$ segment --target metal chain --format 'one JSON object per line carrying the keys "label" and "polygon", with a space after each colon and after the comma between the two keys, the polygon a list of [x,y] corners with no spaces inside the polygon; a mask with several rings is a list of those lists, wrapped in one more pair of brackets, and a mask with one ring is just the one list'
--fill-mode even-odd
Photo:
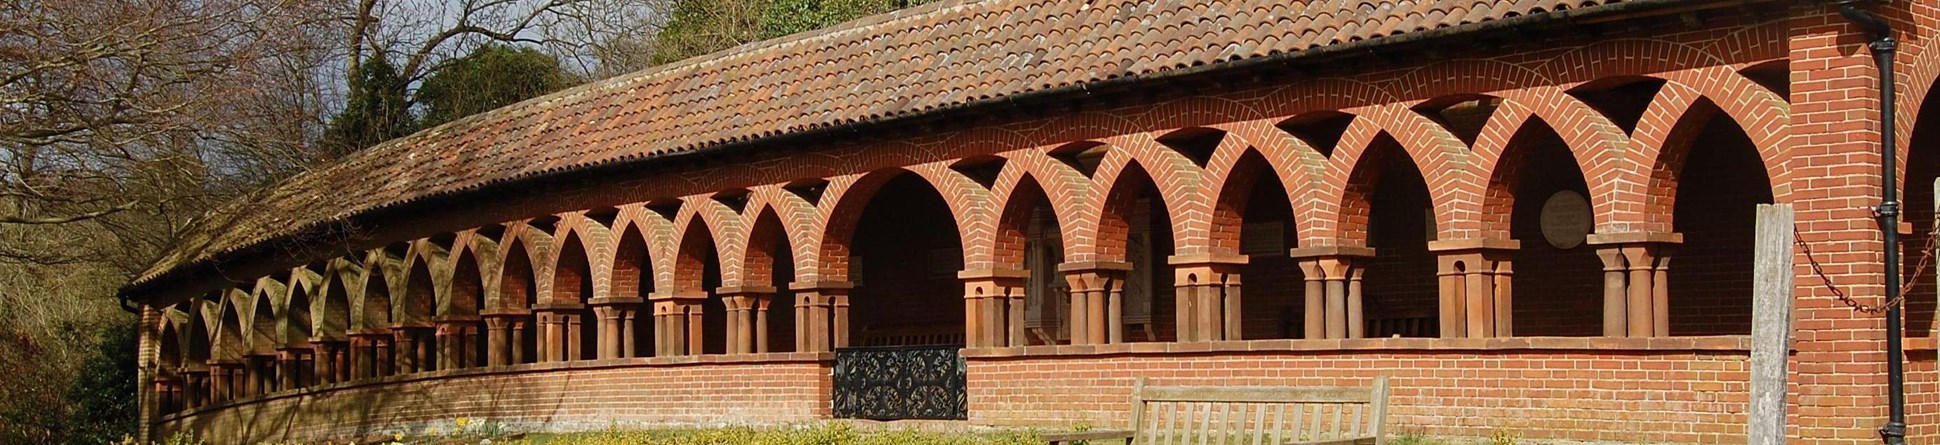
{"label": "metal chain", "polygon": [[1803,252],[1810,266],[1825,286],[1840,302],[1858,312],[1869,314],[1881,314],[1893,307],[1904,304],[1909,291],[1920,282],[1920,278],[1927,270],[1934,257],[1936,245],[1940,242],[1940,214],[1936,214],[1934,227],[1930,229],[1916,266],[1901,285],[1901,294],[1894,299],[1877,306],[1864,304],[1853,299],[1842,289],[1838,287],[1824,270],[1822,264],[1817,261],[1809,245],[1803,238],[1800,230],[1794,229],[1795,243]]}

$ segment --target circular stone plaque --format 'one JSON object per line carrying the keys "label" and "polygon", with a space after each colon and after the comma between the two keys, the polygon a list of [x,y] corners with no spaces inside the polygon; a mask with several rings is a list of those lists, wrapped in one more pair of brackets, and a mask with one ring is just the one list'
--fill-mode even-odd
{"label": "circular stone plaque", "polygon": [[1583,244],[1587,235],[1593,230],[1592,211],[1590,205],[1584,196],[1574,191],[1564,190],[1553,194],[1542,207],[1540,217],[1540,227],[1545,240],[1551,245],[1559,249],[1570,249]]}

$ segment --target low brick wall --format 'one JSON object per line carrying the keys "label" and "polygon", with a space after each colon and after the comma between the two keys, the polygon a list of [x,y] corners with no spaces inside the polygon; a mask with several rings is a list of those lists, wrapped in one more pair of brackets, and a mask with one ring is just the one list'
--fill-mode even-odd
{"label": "low brick wall", "polygon": [[1388,427],[1391,433],[1488,437],[1494,430],[1510,431],[1524,438],[1645,443],[1742,443],[1749,388],[1749,336],[1638,339],[1582,338],[1283,340],[1185,344],[1143,343],[1097,346],[1059,346],[965,350],[972,424],[1057,427],[1124,427],[1133,379],[1146,376],[1155,385],[1366,385],[1372,376],[1389,375],[1393,389]]}
{"label": "low brick wall", "polygon": [[478,422],[498,422],[515,431],[568,431],[664,425],[773,424],[827,418],[830,414],[830,354],[800,353],[612,360],[529,365],[505,368],[424,373],[272,394],[163,417],[156,430],[161,437],[186,429],[217,444],[340,439],[402,432],[412,434],[452,430],[459,417]]}

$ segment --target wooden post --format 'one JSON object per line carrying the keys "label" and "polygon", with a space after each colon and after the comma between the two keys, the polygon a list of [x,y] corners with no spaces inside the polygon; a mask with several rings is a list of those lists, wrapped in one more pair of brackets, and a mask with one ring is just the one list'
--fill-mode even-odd
{"label": "wooden post", "polygon": [[1748,438],[1751,445],[1772,445],[1785,443],[1786,393],[1788,357],[1792,330],[1791,316],[1794,284],[1794,214],[1790,205],[1759,205],[1757,210],[1754,276],[1754,310],[1751,361],[1750,405],[1748,411]]}

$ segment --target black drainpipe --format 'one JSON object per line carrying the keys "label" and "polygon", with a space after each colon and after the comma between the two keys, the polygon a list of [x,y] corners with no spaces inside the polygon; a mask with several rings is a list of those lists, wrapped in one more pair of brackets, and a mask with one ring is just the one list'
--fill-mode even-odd
{"label": "black drainpipe", "polygon": [[1895,304],[1901,296],[1899,272],[1900,260],[1899,253],[1896,139],[1894,60],[1897,44],[1891,25],[1881,18],[1858,7],[1864,0],[1839,0],[1837,4],[1842,15],[1866,32],[1871,39],[1869,46],[1880,76],[1882,177],[1882,201],[1876,211],[1883,234],[1885,259],[1884,277],[1888,307],[1886,325],[1889,419],[1878,431],[1886,445],[1904,445],[1907,428],[1904,407],[1903,328],[1902,304]]}

